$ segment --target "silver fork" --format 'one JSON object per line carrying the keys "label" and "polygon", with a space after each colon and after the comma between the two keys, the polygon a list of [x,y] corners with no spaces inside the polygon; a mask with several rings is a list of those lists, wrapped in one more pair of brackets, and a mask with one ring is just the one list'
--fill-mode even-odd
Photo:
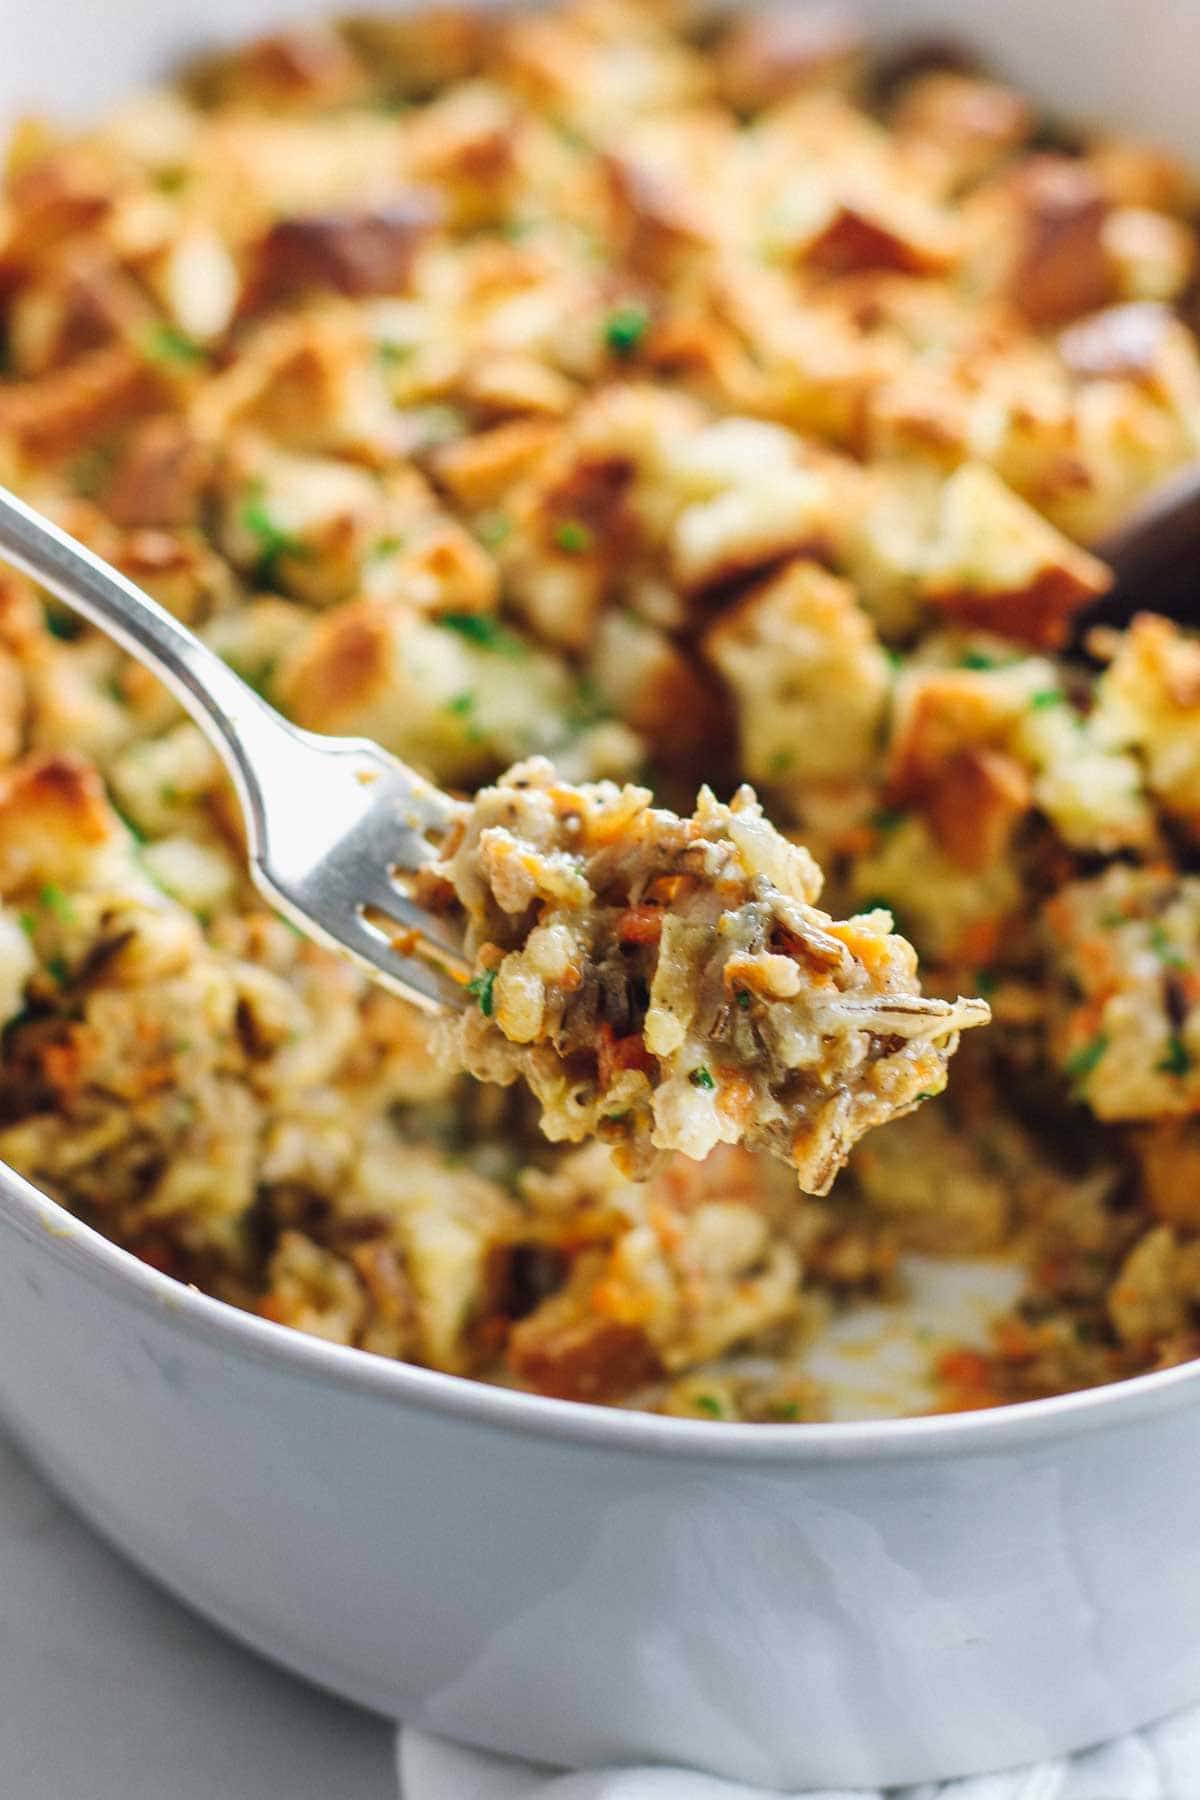
{"label": "silver fork", "polygon": [[283,718],[200,640],[136,585],[12,494],[0,487],[0,555],[102,630],[161,679],[208,737],[229,769],[244,811],[253,879],[265,898],[305,934],[353,959],[382,984],[430,1010],[462,1005],[470,966],[448,923],[423,909],[404,891],[406,880],[437,855],[435,841],[457,817],[462,806],[369,740],[325,737],[298,728]]}

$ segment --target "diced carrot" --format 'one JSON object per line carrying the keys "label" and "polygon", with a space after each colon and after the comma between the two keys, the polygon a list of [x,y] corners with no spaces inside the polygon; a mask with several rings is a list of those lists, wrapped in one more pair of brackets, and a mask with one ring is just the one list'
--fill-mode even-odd
{"label": "diced carrot", "polygon": [[645,904],[628,907],[617,922],[617,936],[621,942],[633,944],[658,944],[662,933],[663,913],[661,907]]}
{"label": "diced carrot", "polygon": [[754,1087],[747,1077],[730,1073],[718,1068],[718,1090],[716,1102],[718,1111],[733,1124],[743,1128],[749,1123],[753,1116],[756,1104]]}
{"label": "diced carrot", "polygon": [[978,966],[985,965],[994,960],[999,947],[1001,931],[1001,922],[998,918],[990,917],[975,921],[960,934],[953,951],[953,958]]}
{"label": "diced carrot", "polygon": [[635,1033],[621,1038],[617,1038],[610,1025],[604,1023],[599,1026],[597,1034],[597,1055],[599,1080],[602,1088],[608,1087],[615,1072],[637,1068],[651,1075],[654,1070],[654,1063],[641,1034]]}
{"label": "diced carrot", "polygon": [[935,1371],[938,1380],[954,1386],[982,1386],[987,1384],[991,1373],[988,1360],[982,1352],[965,1347],[959,1347],[945,1352],[937,1360]]}
{"label": "diced carrot", "polygon": [[641,1325],[648,1319],[654,1310],[653,1298],[649,1294],[633,1292],[621,1282],[608,1278],[595,1282],[590,1294],[591,1309],[604,1317],[626,1325]]}
{"label": "diced carrot", "polygon": [[1033,1355],[1036,1347],[1033,1335],[1024,1321],[1014,1318],[1004,1318],[995,1325],[993,1334],[1000,1354],[1012,1361],[1022,1361]]}

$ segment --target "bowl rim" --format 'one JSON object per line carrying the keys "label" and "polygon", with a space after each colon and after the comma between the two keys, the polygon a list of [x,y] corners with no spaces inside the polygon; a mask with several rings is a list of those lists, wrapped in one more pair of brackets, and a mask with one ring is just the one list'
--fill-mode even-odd
{"label": "bowl rim", "polygon": [[809,1467],[835,1462],[878,1463],[996,1453],[1022,1445],[1133,1423],[1188,1403],[1200,1385],[1200,1359],[1069,1394],[969,1412],[877,1420],[764,1424],[691,1420],[530,1394],[395,1360],[317,1337],[242,1310],[147,1265],[66,1210],[9,1166],[0,1161],[0,1217],[33,1245],[70,1264],[109,1295],[180,1329],[214,1349],[390,1405],[411,1408],[456,1423],[567,1445],[661,1458]]}

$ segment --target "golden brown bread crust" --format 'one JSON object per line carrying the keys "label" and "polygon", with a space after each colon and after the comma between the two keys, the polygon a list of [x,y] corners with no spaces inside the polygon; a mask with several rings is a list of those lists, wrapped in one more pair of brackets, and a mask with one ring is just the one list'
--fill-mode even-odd
{"label": "golden brown bread crust", "polygon": [[[308,24],[214,56],[75,139],[30,120],[14,134],[0,207],[0,475],[141,582],[275,702],[315,729],[365,731],[468,793],[531,754],[552,756],[566,784],[647,781],[670,807],[753,778],[772,817],[829,870],[836,915],[891,908],[938,995],[989,990],[997,1023],[965,1039],[950,1091],[863,1147],[828,1200],[801,1203],[764,1160],[724,1149],[636,1188],[598,1155],[546,1147],[514,1097],[457,1089],[414,1014],[361,986],[261,911],[245,883],[239,809],[213,756],[154,681],[26,583],[0,576],[0,1153],[150,1261],[305,1330],[459,1371],[698,1416],[819,1417],[803,1348],[830,1311],[903,1286],[903,1250],[1006,1249],[1026,1259],[1029,1289],[990,1352],[951,1355],[937,1377],[945,1404],[978,1404],[1098,1381],[1195,1352],[1196,1222],[1185,1191],[1192,1159],[1194,895],[1200,826],[1200,651],[1187,631],[1146,615],[1082,666],[1059,649],[1108,579],[1093,546],[1140,496],[1200,452],[1200,359],[1187,305],[1196,261],[1194,178],[1164,153],[1102,132],[1048,155],[1027,98],[945,55],[895,62],[875,79],[859,23],[842,7],[761,6],[700,24],[689,7],[581,0],[553,12],[498,18],[466,8]],[[613,1081],[639,1074],[625,1039],[601,1037],[596,1057]]]}

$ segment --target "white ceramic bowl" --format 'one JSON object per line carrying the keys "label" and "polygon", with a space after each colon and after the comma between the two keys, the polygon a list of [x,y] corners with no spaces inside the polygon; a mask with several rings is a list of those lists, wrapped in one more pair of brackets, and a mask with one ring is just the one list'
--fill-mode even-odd
{"label": "white ceramic bowl", "polygon": [[[1081,1395],[979,1415],[862,1425],[730,1426],[657,1419],[514,1395],[330,1346],[233,1311],[148,1269],[73,1220],[17,1176],[0,1174],[0,1406],[30,1452],[87,1517],[162,1582],[248,1643],[346,1696],[452,1735],[552,1762],[669,1758],[772,1786],[893,1783],[980,1770],[1065,1750],[1142,1723],[1200,1695],[1200,1535],[1193,1502],[1200,1465],[1200,1364]],[[889,33],[949,24],[980,39],[1002,66],[1065,109],[1146,127],[1200,151],[1191,77],[1200,62],[1200,8],[1191,0],[1007,0],[1006,6],[880,0],[875,10]],[[79,110],[154,76],[196,33],[180,0],[16,0],[4,21],[0,116],[28,104]],[[254,0],[208,0],[206,32],[250,30],[288,9]]]}

